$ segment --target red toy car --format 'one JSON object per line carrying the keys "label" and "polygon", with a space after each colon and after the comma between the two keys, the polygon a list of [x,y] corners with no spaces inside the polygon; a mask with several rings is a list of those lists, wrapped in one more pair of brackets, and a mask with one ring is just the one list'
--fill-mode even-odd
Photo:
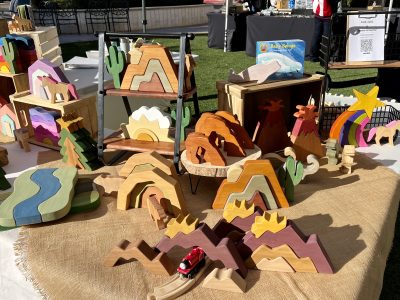
{"label": "red toy car", "polygon": [[194,247],[182,260],[177,270],[181,277],[186,278],[190,278],[188,279],[194,278],[201,268],[205,266],[205,253],[202,248],[198,247]]}

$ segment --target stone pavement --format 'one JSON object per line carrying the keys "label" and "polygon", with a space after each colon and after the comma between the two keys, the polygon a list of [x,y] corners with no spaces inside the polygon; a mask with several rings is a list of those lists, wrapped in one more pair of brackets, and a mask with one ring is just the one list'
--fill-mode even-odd
{"label": "stone pavement", "polygon": [[[203,35],[208,33],[208,25],[202,25],[183,27],[164,28],[158,29],[150,29],[146,31],[149,33],[177,33],[186,32],[193,33],[197,35]],[[80,42],[93,41],[98,40],[93,34],[64,34],[59,36],[60,44]],[[137,30],[133,32],[138,32]]]}

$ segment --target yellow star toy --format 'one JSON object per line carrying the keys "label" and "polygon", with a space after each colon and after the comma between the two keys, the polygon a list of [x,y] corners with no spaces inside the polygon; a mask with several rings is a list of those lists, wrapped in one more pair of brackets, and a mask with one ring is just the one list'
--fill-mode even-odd
{"label": "yellow star toy", "polygon": [[371,119],[374,108],[384,106],[385,104],[377,99],[378,91],[379,93],[379,88],[378,86],[374,86],[367,94],[364,94],[354,89],[353,88],[353,93],[354,93],[358,100],[352,105],[348,108],[348,111],[352,111],[365,110],[367,116]]}

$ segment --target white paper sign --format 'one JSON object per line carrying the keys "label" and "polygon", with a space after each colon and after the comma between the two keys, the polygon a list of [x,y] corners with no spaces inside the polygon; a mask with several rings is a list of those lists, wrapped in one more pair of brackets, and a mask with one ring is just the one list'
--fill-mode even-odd
{"label": "white paper sign", "polygon": [[365,14],[363,15],[348,15],[348,26],[347,57],[347,62],[361,62],[384,61],[384,47],[385,25],[385,14]]}

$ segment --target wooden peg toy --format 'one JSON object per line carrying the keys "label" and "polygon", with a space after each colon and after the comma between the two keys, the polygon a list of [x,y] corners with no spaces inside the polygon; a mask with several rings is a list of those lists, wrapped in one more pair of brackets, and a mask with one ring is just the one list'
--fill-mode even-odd
{"label": "wooden peg toy", "polygon": [[342,163],[340,169],[341,172],[345,174],[351,174],[352,170],[352,166],[354,165],[355,147],[354,145],[345,145],[343,149],[342,156]]}
{"label": "wooden peg toy", "polygon": [[22,128],[18,129],[15,129],[14,132],[17,142],[18,141],[20,148],[23,148],[25,152],[30,152],[29,139],[29,130],[26,128]]}
{"label": "wooden peg toy", "polygon": [[331,138],[327,140],[326,145],[326,155],[328,158],[328,164],[332,165],[336,165],[338,162],[338,143],[336,139],[333,139]]}

